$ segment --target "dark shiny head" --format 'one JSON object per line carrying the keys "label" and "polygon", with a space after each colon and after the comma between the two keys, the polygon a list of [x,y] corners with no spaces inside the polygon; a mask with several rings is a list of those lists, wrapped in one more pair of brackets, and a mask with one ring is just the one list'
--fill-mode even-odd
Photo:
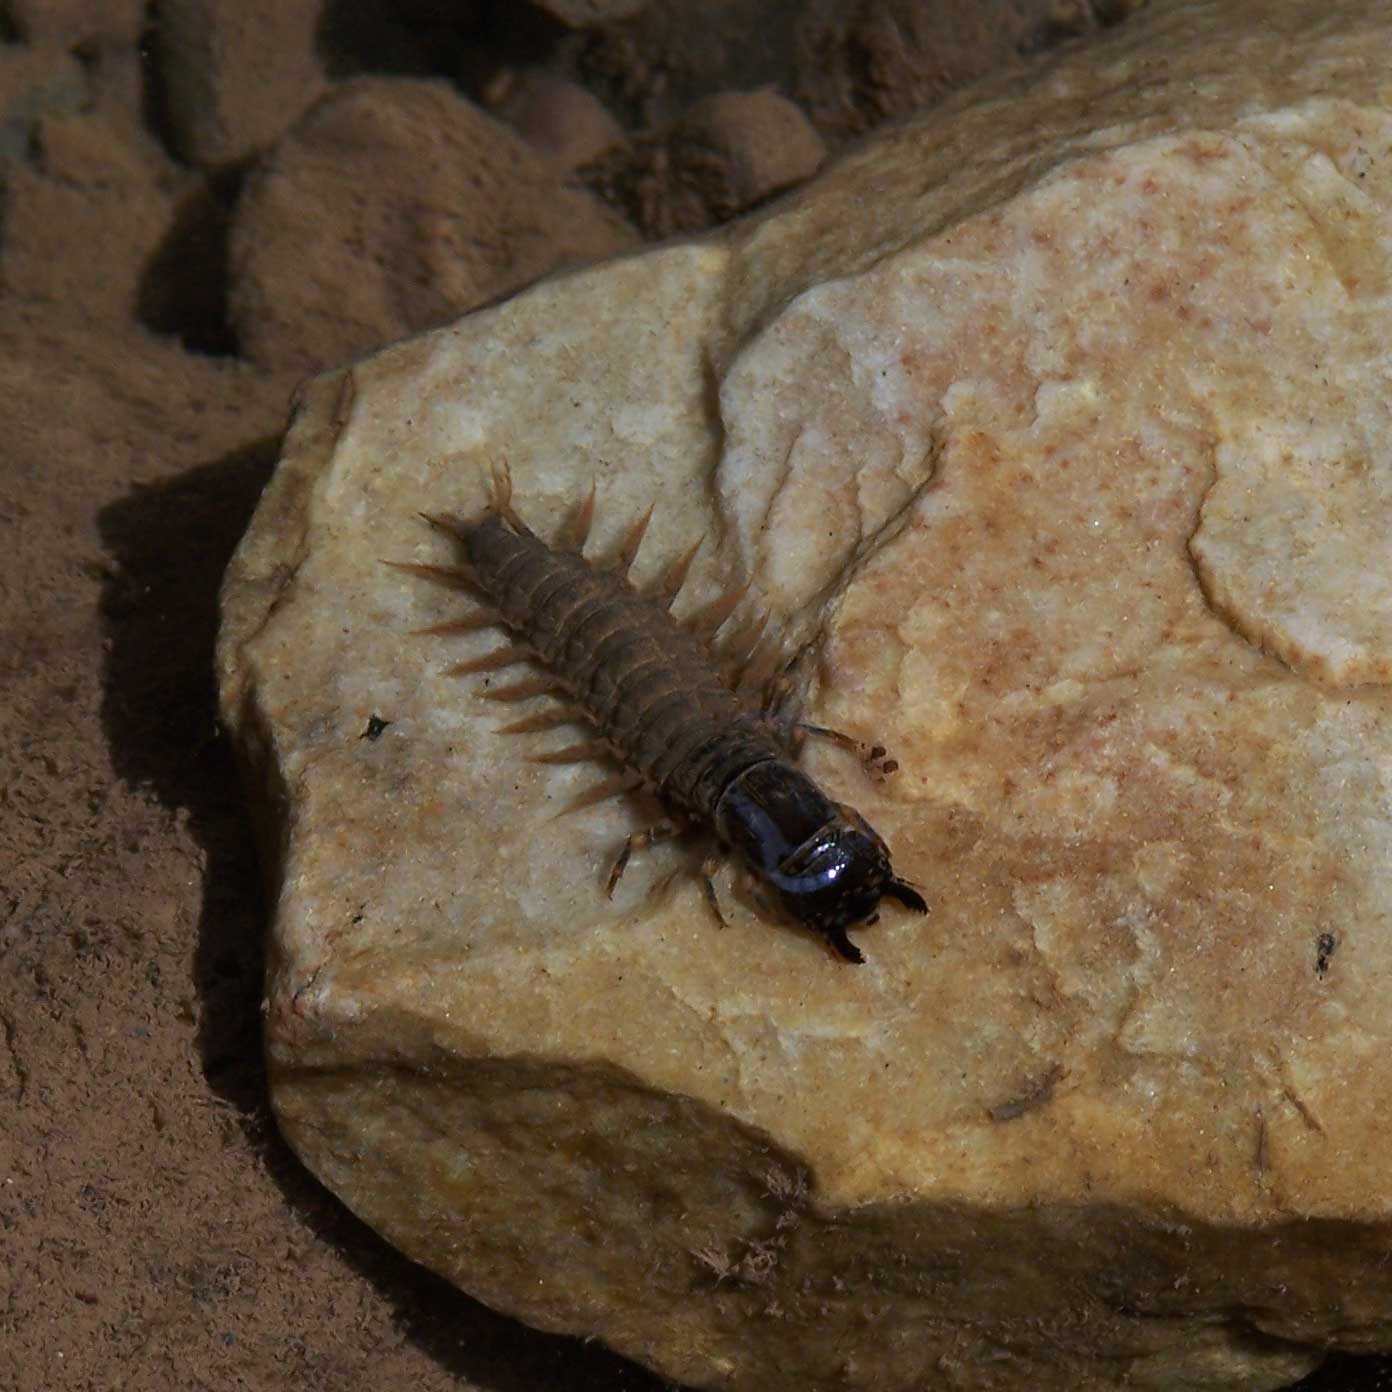
{"label": "dark shiny head", "polygon": [[786,913],[796,921],[822,935],[845,960],[860,964],[864,956],[848,937],[849,928],[875,921],[880,898],[889,896],[914,911],[927,912],[927,905],[917,891],[894,875],[885,843],[854,809],[836,803],[836,815],[763,876]]}

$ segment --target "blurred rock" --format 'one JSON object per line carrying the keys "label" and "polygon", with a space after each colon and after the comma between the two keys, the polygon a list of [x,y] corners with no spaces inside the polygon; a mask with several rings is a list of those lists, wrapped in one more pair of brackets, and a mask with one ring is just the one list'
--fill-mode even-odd
{"label": "blurred rock", "polygon": [[70,49],[112,45],[134,46],[139,42],[145,23],[147,0],[0,0],[0,17],[6,18],[20,39],[31,44],[51,44]]}
{"label": "blurred rock", "polygon": [[934,105],[956,88],[1012,62],[1022,48],[1038,35],[1057,0],[1007,0],[991,6],[968,0],[814,0],[798,24],[796,69],[792,92],[823,135],[835,143],[860,135],[885,121]]}
{"label": "blurred rock", "polygon": [[605,27],[585,35],[576,67],[580,77],[632,131],[670,127],[692,103],[721,90],[752,90],[771,85],[787,87],[796,55],[795,35],[823,0],[758,0],[660,0],[626,22]]}
{"label": "blurred rock", "polygon": [[748,93],[719,93],[697,103],[684,115],[668,139],[678,226],[704,226],[727,218],[814,175],[826,156],[826,146],[796,104],[766,89]]}
{"label": "blurred rock", "polygon": [[[279,1123],[305,1162],[377,1231],[478,1297],[544,1328],[598,1337],[683,1383],[735,1392],[1279,1388],[1335,1350],[1392,1347],[1392,1161],[1385,1102],[1392,1085],[1392,697],[1392,408],[1385,346],[1392,334],[1391,16],[1359,0],[1169,2],[1089,48],[992,81],[858,148],[806,188],[720,234],[563,278],[309,384],[273,480],[226,579],[219,663],[223,712],[242,752],[276,890],[266,1025]],[[381,559],[448,563],[455,553],[416,514],[480,509],[483,462],[510,460],[522,515],[549,537],[599,477],[598,558],[655,503],[638,583],[706,535],[680,614],[740,578],[807,666],[808,717],[890,746],[901,769],[880,787],[838,750],[809,749],[808,768],[876,825],[933,907],[925,918],[886,907],[854,969],[720,885],[729,923],[718,928],[691,879],[648,897],[689,848],[658,848],[606,899],[602,883],[618,843],[652,818],[637,801],[555,816],[602,771],[535,763],[571,734],[501,735],[486,673],[461,683],[447,671],[497,640],[409,636],[469,605]]]}
{"label": "blurred rock", "polygon": [[590,163],[626,140],[622,126],[594,95],[578,84],[538,69],[522,75],[496,109],[496,114],[507,122],[539,153],[547,157],[558,171],[568,172]]}
{"label": "blurred rock", "polygon": [[878,120],[906,114],[941,99],[954,88],[1016,58],[1021,45],[1037,37],[1055,0],[780,0],[665,0],[624,23],[606,26],[584,36],[576,70],[631,130],[668,126],[693,103],[721,90],[750,91],[773,86],[795,100],[824,138],[834,145],[866,131]]}
{"label": "blurred rock", "polygon": [[649,0],[528,0],[533,9],[568,27],[577,29],[594,28],[606,24],[631,18],[639,14],[647,7]]}
{"label": "blurred rock", "polygon": [[[334,80],[370,73],[378,75],[436,77],[446,73],[455,77],[474,55],[493,51],[486,34],[493,0],[323,0],[316,47],[327,70]],[[531,31],[542,26],[520,2],[503,5],[496,24],[505,35],[518,37],[523,48]]]}
{"label": "blurred rock", "polygon": [[612,255],[635,242],[634,233],[590,193],[561,184],[550,166],[517,136],[439,83],[390,79],[361,79],[339,88],[289,133],[248,181],[237,213],[232,242],[231,313],[242,351],[255,362],[311,370],[345,359],[508,294],[558,267]]}
{"label": "blurred rock", "polygon": [[24,160],[31,154],[38,122],[45,116],[70,114],[80,111],[90,98],[83,67],[71,54],[56,46],[33,47],[15,44],[0,44],[0,162]]}
{"label": "blurred rock", "polygon": [[1113,25],[1120,22],[1142,7],[1146,0],[1051,0],[1040,30],[1041,42],[1046,43],[1075,38],[1102,26]]}
{"label": "blurred rock", "polygon": [[620,207],[649,240],[705,230],[812,176],[826,157],[825,145],[798,108],[774,92],[720,93],[695,104],[669,131],[645,134],[602,157],[584,170],[584,178],[613,206]]}
{"label": "blurred rock", "polygon": [[325,80],[314,48],[323,0],[158,0],[154,36],[159,83],[169,135],[177,155],[193,164],[212,169],[246,160],[271,145],[324,90]]}
{"label": "blurred rock", "polygon": [[5,293],[64,307],[67,315],[130,327],[138,316],[145,273],[173,220],[176,194],[187,179],[147,136],[94,114],[43,118],[35,130],[35,159],[13,166],[6,176],[5,214],[0,245],[0,285]]}

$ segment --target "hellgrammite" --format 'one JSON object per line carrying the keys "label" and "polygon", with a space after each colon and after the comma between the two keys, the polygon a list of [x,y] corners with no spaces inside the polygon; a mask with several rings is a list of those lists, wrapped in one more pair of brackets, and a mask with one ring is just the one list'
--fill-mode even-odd
{"label": "hellgrammite", "polygon": [[[540,762],[559,763],[606,756],[618,759],[624,773],[584,793],[568,810],[644,786],[655,795],[669,814],[662,823],[627,838],[608,876],[610,895],[633,852],[694,826],[706,828],[749,869],[755,899],[820,935],[848,963],[865,960],[847,930],[875,922],[880,899],[890,897],[917,913],[928,909],[917,889],[895,875],[886,843],[853,808],[832,799],[793,760],[805,734],[823,735],[857,751],[870,771],[885,775],[896,767],[881,748],[787,716],[788,678],[759,621],[733,643],[728,657],[717,658],[710,643],[749,588],[734,589],[682,624],[670,612],[700,543],[675,560],[650,593],[636,590],[627,576],[653,511],[631,530],[612,569],[597,569],[582,555],[595,510],[593,488],[555,545],[546,543],[524,523],[512,505],[507,466],[493,468],[491,503],[473,520],[423,513],[424,518],[459,542],[462,566],[397,565],[476,595],[489,607],[424,631],[456,635],[498,623],[512,633],[513,645],[448,669],[459,676],[532,660],[543,674],[484,694],[503,701],[550,693],[566,698],[568,705],[503,727],[505,734],[548,729],[584,718],[598,738],[538,757]],[[724,923],[706,860],[701,869],[711,908]]]}

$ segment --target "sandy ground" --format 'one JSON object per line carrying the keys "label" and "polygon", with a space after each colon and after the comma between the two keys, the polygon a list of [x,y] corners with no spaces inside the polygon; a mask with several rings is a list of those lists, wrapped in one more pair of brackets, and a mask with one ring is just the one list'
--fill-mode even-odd
{"label": "sandy ground", "polygon": [[[259,1040],[264,898],[230,753],[215,721],[211,666],[219,578],[270,471],[298,371],[246,360],[228,323],[222,224],[251,163],[158,154],[139,216],[121,223],[106,156],[84,186],[76,145],[41,127],[38,163],[11,160],[9,217],[0,238],[0,1068],[0,1392],[48,1389],[460,1389],[646,1392],[666,1384],[596,1346],[540,1335],[479,1306],[389,1249],[303,1171],[277,1135],[267,1109]],[[636,175],[651,179],[653,143],[678,104],[712,87],[678,5],[644,25],[558,39],[555,27],[492,34],[497,50],[476,79],[482,91],[531,42],[566,77],[584,76],[636,135]],[[820,84],[785,51],[745,54],[749,85],[783,76],[829,146],[931,95],[867,42]],[[143,41],[148,85],[150,44],[136,0],[125,34],[45,27],[43,3],[16,0],[5,35],[55,58],[76,53],[91,84],[81,114],[118,128],[142,93],[120,64]],[[943,88],[1000,58],[991,46],[1006,27],[1019,50],[1026,4],[974,7],[933,79]],[[1392,1387],[1388,1362],[1338,1358],[1305,1384],[1308,1391]],[[116,242],[127,249],[128,303],[104,292],[121,277],[91,270]],[[0,106],[15,93],[15,49],[0,49]],[[146,246],[139,228],[158,194],[166,221]],[[25,239],[25,209],[48,208],[45,237]],[[789,35],[798,5],[772,7]],[[898,4],[880,10],[950,12],[953,7]],[[595,189],[621,189],[612,164]]]}

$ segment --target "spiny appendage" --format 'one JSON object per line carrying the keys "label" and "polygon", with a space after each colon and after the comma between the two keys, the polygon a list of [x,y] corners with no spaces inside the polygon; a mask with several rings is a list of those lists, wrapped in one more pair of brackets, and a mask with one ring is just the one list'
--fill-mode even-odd
{"label": "spiny appendage", "polygon": [[746,597],[752,585],[752,581],[747,580],[730,589],[684,620],[683,625],[691,634],[704,642],[709,643]]}
{"label": "spiny appendage", "polygon": [[464,567],[397,561],[383,559],[381,563],[397,570],[442,584],[449,588],[471,594],[476,592],[476,583],[471,572]]}
{"label": "spiny appendage", "polygon": [[694,559],[704,543],[704,538],[698,538],[687,551],[677,556],[663,572],[656,585],[650,593],[650,597],[669,611],[684,585]]}
{"label": "spiny appendage", "polygon": [[411,631],[411,636],[445,637],[462,636],[500,625],[501,621],[500,616],[490,610],[481,609],[431,626]]}
{"label": "spiny appendage", "polygon": [[[489,499],[484,515],[491,513],[499,516],[518,533],[531,534],[530,530],[512,505],[512,480],[507,460],[495,461],[490,459],[487,463],[484,479]],[[478,518],[469,521],[456,515],[433,512],[420,512],[420,516],[429,524],[457,541],[463,542],[467,540],[469,528],[477,523]]]}
{"label": "spiny appendage", "polygon": [[749,689],[744,679],[763,643],[765,651],[771,650],[774,663],[779,659],[776,644],[764,644],[769,622],[769,614],[764,610],[736,631],[723,646],[721,659],[729,684],[734,691],[742,693]]}
{"label": "spiny appendage", "polygon": [[523,644],[510,644],[473,658],[456,663],[445,669],[444,675],[458,677],[483,672],[490,672],[532,660],[534,655],[530,646]]}
{"label": "spiny appendage", "polygon": [[583,714],[565,707],[558,707],[536,713],[505,726],[495,728],[495,733],[504,734],[516,734],[542,732],[580,723],[589,724]]}
{"label": "spiny appendage", "polygon": [[641,775],[629,769],[625,769],[585,789],[556,813],[557,817],[565,816],[613,798],[618,798],[637,791],[645,785]]}
{"label": "spiny appendage", "polygon": [[558,678],[549,673],[543,673],[506,686],[492,687],[480,692],[481,697],[489,700],[507,702],[525,700],[544,695],[564,696],[568,694],[565,686]]}
{"label": "spiny appendage", "polygon": [[556,549],[582,554],[591,532],[595,513],[596,495],[596,484],[592,479],[588,492],[582,502],[572,513],[557,536]]}
{"label": "spiny appendage", "polygon": [[531,531],[512,506],[513,483],[507,459],[497,460],[490,458],[488,463],[490,490],[490,510],[501,516],[506,523],[519,532],[527,534]]}
{"label": "spiny appendage", "polygon": [[635,522],[623,540],[612,567],[613,574],[626,578],[639,551],[644,537],[653,517],[655,505],[650,505],[646,512]]}
{"label": "spiny appendage", "polygon": [[602,759],[611,753],[608,744],[600,738],[577,743],[560,749],[529,756],[530,761],[539,764],[552,764],[561,765]]}

